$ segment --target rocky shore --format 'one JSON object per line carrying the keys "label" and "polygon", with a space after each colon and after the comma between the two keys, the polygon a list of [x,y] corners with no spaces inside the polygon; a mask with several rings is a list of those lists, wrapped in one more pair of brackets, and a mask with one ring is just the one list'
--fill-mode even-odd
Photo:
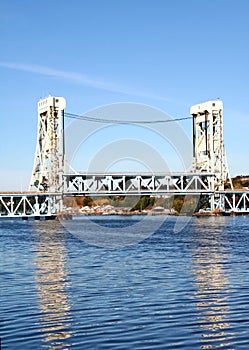
{"label": "rocky shore", "polygon": [[76,216],[81,215],[85,216],[90,215],[128,215],[126,216],[133,215],[177,215],[178,213],[173,209],[166,209],[162,207],[153,207],[152,209],[136,210],[131,210],[131,208],[125,207],[115,207],[111,205],[98,205],[94,206],[86,206],[79,208],[74,208],[72,207],[66,208],[63,214],[64,215]]}

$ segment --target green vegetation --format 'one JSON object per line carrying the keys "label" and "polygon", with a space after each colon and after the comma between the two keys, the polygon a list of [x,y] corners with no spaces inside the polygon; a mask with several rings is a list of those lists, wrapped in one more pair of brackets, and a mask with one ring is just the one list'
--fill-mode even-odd
{"label": "green vegetation", "polygon": [[140,211],[147,209],[147,210],[152,208],[155,202],[155,197],[145,196],[141,196],[137,203],[132,207],[131,211],[139,210]]}

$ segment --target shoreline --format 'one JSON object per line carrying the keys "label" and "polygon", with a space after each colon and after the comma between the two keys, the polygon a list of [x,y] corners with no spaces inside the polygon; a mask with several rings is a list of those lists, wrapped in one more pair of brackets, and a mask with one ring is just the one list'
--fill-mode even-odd
{"label": "shoreline", "polygon": [[60,213],[56,216],[57,220],[70,220],[77,217],[77,218],[94,217],[104,217],[102,218],[114,216],[125,217],[143,216],[152,217],[167,216],[180,217],[178,216],[185,217],[195,217],[200,218],[205,217],[209,217],[242,216],[249,216],[249,212],[247,213],[241,212],[233,212],[229,213],[219,212],[206,212],[198,213],[200,212],[192,213],[148,213],[142,212],[122,213],[72,213],[62,212],[64,213]]}

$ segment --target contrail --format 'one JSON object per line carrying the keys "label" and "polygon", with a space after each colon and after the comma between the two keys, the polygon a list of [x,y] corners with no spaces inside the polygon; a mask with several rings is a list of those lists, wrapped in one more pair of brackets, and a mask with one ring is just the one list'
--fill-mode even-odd
{"label": "contrail", "polygon": [[0,62],[0,67],[8,68],[10,69],[28,72],[41,75],[46,76],[67,80],[81,85],[88,86],[98,89],[135,96],[170,102],[170,99],[165,97],[159,96],[156,94],[152,94],[135,90],[131,88],[127,87],[123,87],[118,85],[114,83],[111,83],[97,79],[94,79],[84,74],[61,70],[35,64],[28,64],[9,62]]}

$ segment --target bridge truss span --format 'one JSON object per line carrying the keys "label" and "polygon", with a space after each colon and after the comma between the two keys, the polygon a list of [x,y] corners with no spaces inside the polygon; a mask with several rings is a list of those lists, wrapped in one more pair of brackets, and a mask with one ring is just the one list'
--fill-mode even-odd
{"label": "bridge truss span", "polygon": [[211,208],[214,210],[218,210],[225,213],[232,214],[232,213],[237,214],[249,214],[249,191],[243,191],[236,190],[232,191],[228,191],[216,192],[211,198]]}
{"label": "bridge truss span", "polygon": [[111,174],[97,173],[80,173],[78,174],[70,174],[64,175],[64,195],[92,195],[96,196],[101,195],[151,195],[204,194],[204,193],[209,194],[214,192],[214,174],[178,173],[159,173],[151,174],[143,173],[139,174],[135,173],[120,174],[116,173]]}
{"label": "bridge truss span", "polygon": [[20,217],[25,218],[32,217],[36,217],[38,218],[43,217],[48,218],[55,217],[58,212],[58,206],[60,202],[61,197],[57,194],[47,193],[4,193],[0,195],[0,217],[5,217],[9,218]]}

